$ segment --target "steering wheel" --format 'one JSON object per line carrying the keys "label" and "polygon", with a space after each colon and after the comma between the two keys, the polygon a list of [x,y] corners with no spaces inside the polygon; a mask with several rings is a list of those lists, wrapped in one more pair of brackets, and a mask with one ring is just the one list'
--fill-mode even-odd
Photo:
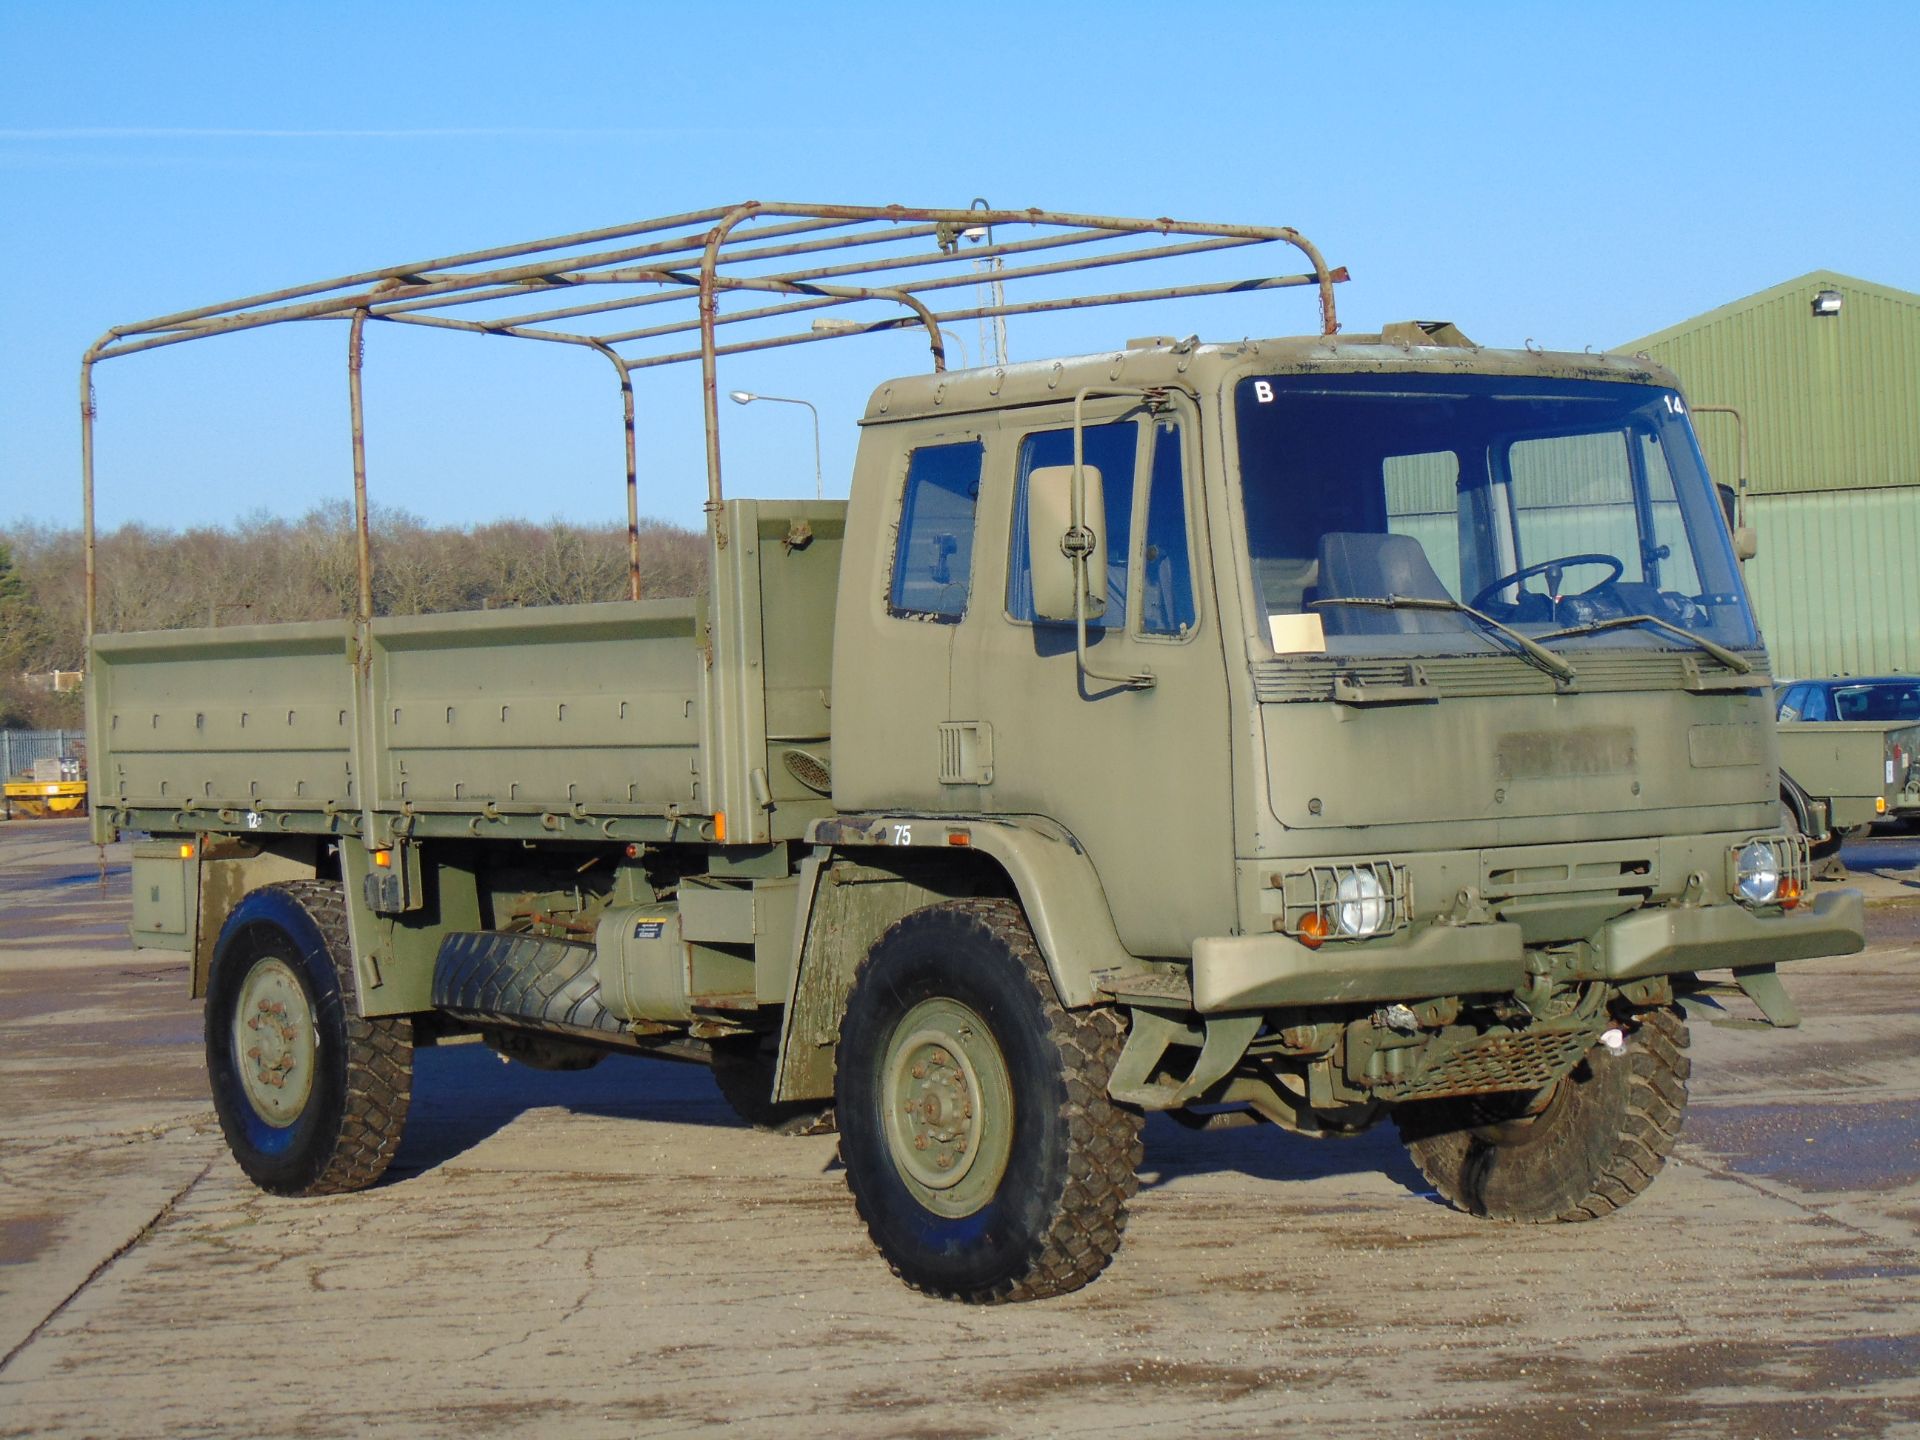
{"label": "steering wheel", "polygon": [[[1482,588],[1469,603],[1472,608],[1481,609],[1501,591],[1507,587],[1537,575],[1547,575],[1550,587],[1557,588],[1560,572],[1569,566],[1582,565],[1605,565],[1612,572],[1600,582],[1577,594],[1585,595],[1612,585],[1624,575],[1624,564],[1618,557],[1597,553],[1578,553],[1547,560],[1526,566],[1502,577]],[[1554,599],[1568,598],[1563,596],[1550,596]]]}

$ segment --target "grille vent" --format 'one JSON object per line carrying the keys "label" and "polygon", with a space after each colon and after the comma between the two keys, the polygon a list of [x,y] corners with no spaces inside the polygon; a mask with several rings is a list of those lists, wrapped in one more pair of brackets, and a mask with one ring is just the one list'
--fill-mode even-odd
{"label": "grille vent", "polygon": [[993,745],[991,724],[985,722],[944,722],[939,725],[940,762],[939,780],[941,784],[963,785],[987,785],[993,781]]}
{"label": "grille vent", "polygon": [[825,795],[830,794],[832,786],[831,770],[827,761],[811,752],[795,748],[783,750],[781,757],[783,765],[799,783],[818,794]]}

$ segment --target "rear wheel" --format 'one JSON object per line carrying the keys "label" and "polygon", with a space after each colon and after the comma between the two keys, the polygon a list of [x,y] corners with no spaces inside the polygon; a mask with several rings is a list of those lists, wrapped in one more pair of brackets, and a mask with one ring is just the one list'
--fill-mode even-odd
{"label": "rear wheel", "polygon": [[362,1018],[354,1012],[351,956],[341,888],[333,882],[299,881],[261,888],[245,896],[222,927],[209,970],[205,1016],[206,1054],[215,1107],[230,1149],[244,1172],[262,1189],[282,1195],[317,1195],[365,1188],[384,1172],[400,1142],[410,1098],[413,1026],[407,1017]]}
{"label": "rear wheel", "polygon": [[836,1106],[849,1185],[876,1246],[902,1280],[927,1293],[983,1304],[1060,1295],[1083,1286],[1105,1268],[1118,1248],[1141,1154],[1141,1116],[1110,1101],[1106,1088],[1125,1033],[1121,1017],[1108,1009],[1069,1012],[1061,1006],[1020,908],[1008,900],[966,900],[932,906],[902,919],[874,946],[856,976],[841,1031]]}
{"label": "rear wheel", "polygon": [[1478,1096],[1416,1103],[1397,1108],[1395,1121],[1416,1165],[1443,1198],[1470,1214],[1520,1223],[1589,1220],[1618,1209],[1647,1187],[1663,1166],[1680,1129],[1687,1101],[1688,1035],[1684,1020],[1670,1011],[1645,1013],[1623,1035],[1619,1054],[1599,1044],[1545,1096]]}
{"label": "rear wheel", "polygon": [[783,1135],[819,1135],[832,1133],[835,1128],[833,1105],[825,1101],[776,1102],[771,1098],[778,1058],[778,1037],[771,1035],[748,1035],[711,1042],[712,1068],[720,1093],[739,1118],[757,1129]]}

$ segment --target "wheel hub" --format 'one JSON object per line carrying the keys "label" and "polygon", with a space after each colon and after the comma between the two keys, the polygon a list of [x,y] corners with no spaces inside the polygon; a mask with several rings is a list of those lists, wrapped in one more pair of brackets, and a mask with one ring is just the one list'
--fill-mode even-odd
{"label": "wheel hub", "polygon": [[248,1101],[261,1118],[279,1129],[290,1125],[302,1114],[311,1093],[318,1043],[311,1006],[295,971],[283,960],[270,957],[258,961],[243,982],[232,1026],[234,1064]]}
{"label": "wheel hub", "polygon": [[1013,1115],[1011,1085],[1003,1057],[989,1030],[976,1014],[956,1001],[940,998],[915,1006],[896,1029],[885,1060],[883,1095],[889,1149],[897,1170],[924,1206],[953,1217],[972,1213],[990,1200],[1004,1174],[1011,1143]]}

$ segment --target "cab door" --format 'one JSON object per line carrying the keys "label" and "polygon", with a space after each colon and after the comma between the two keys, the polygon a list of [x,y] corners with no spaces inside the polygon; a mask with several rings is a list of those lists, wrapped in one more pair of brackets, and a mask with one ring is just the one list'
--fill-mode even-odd
{"label": "cab door", "polygon": [[1050,817],[1069,829],[1097,865],[1123,944],[1136,955],[1187,955],[1195,935],[1227,933],[1235,922],[1229,711],[1221,624],[1211,584],[1201,487],[1198,412],[1186,396],[1172,391],[1164,401],[1090,400],[1084,413],[1084,463],[1101,470],[1107,565],[1107,605],[1088,627],[1089,670],[1113,674],[1151,673],[1152,686],[1133,689],[1081,674],[1073,625],[1035,619],[1027,533],[1027,480],[1037,468],[1073,463],[1072,406],[1017,412],[989,437],[976,543],[974,604],[955,631],[948,768],[941,774],[950,809]]}
{"label": "cab door", "polygon": [[984,432],[941,422],[908,422],[896,428],[868,433],[856,468],[834,635],[833,797],[841,810],[941,810],[952,794],[938,782],[943,727],[949,718],[953,649],[959,629],[982,602],[975,576],[976,532],[986,451]]}

